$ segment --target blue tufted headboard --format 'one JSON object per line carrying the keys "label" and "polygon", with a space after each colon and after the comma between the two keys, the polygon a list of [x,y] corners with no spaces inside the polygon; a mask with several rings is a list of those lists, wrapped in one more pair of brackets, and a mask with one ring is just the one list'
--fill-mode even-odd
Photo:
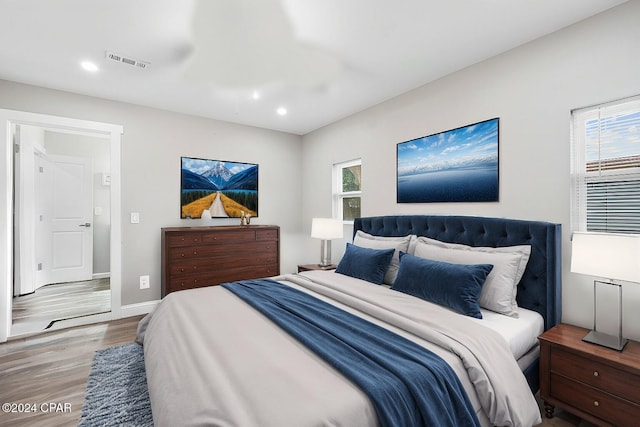
{"label": "blue tufted headboard", "polygon": [[525,272],[518,286],[517,301],[519,306],[539,312],[545,320],[545,329],[551,328],[561,321],[561,225],[546,222],[469,216],[412,215],[414,216],[385,216],[357,218],[354,222],[354,235],[359,230],[377,236],[401,236],[413,234],[448,242],[476,246],[500,247],[526,244],[531,245],[531,255]]}

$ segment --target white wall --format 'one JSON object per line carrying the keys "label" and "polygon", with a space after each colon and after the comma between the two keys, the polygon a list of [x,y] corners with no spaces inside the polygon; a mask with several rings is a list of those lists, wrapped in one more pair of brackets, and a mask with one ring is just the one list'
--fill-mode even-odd
{"label": "white wall", "polygon": [[[122,125],[124,129],[122,140],[122,305],[160,299],[160,227],[202,225],[201,221],[180,219],[180,156],[187,156],[246,162],[259,164],[259,218],[252,219],[252,224],[272,224],[281,226],[281,272],[294,272],[297,265],[301,223],[301,186],[300,179],[301,137],[284,133],[271,131],[84,96],[0,80],[0,108],[46,114]],[[150,274],[151,288],[146,290],[139,290],[138,277],[146,274]],[[140,224],[129,224],[129,212],[140,212]],[[211,220],[208,225],[237,224],[239,220]]]}
{"label": "white wall", "polygon": [[[569,273],[570,247],[570,134],[570,111],[576,108],[640,94],[640,56],[636,47],[640,41],[640,2],[633,1],[499,56],[475,65],[304,136],[303,141],[303,227],[308,231],[312,216],[331,215],[331,168],[333,163],[361,157],[363,182],[362,215],[366,216],[390,214],[455,214],[506,217],[556,222],[563,224],[563,321],[589,327],[592,323],[592,279]],[[499,203],[396,204],[396,143],[473,123],[500,116],[500,199]],[[640,340],[640,286],[625,286],[625,335]],[[340,258],[344,242],[334,242],[334,261]],[[305,247],[314,250],[316,243],[306,238]]]}

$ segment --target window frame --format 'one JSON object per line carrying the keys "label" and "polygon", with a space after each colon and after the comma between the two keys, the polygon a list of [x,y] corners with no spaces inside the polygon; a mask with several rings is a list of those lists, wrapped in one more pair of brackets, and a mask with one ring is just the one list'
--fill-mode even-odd
{"label": "window frame", "polygon": [[[353,224],[354,220],[352,219],[344,219],[343,214],[343,209],[344,199],[356,197],[360,199],[360,208],[362,208],[362,158],[336,163],[333,166],[332,190],[333,188],[333,212],[334,218],[340,219],[344,224]],[[342,184],[343,170],[355,166],[360,166],[361,170],[360,181],[360,190],[356,191],[343,191]]]}
{"label": "window frame", "polygon": [[[635,234],[640,233],[640,222],[635,226],[631,214],[615,225],[615,214],[604,211],[604,215],[607,219],[599,221],[594,217],[594,226],[590,227],[588,219],[588,200],[592,203],[616,203],[616,198],[605,195],[597,199],[602,194],[595,194],[590,197],[588,187],[594,184],[601,184],[601,188],[610,183],[637,182],[640,187],[640,161],[634,160],[628,161],[627,166],[613,168],[611,160],[620,159],[630,159],[634,156],[640,156],[640,149],[634,154],[622,156],[612,159],[603,156],[594,161],[587,161],[587,124],[594,120],[598,120],[598,150],[604,145],[614,141],[599,133],[603,126],[601,122],[610,117],[626,114],[627,115],[640,113],[640,95],[579,109],[571,110],[571,231],[607,232],[612,233]],[[636,210],[640,215],[640,206],[631,200],[626,207],[638,206]],[[596,215],[603,212],[590,211]],[[619,192],[613,196],[620,196],[623,192]],[[599,188],[593,191],[603,191]],[[608,228],[611,222],[613,227]],[[601,227],[596,227],[600,223]]]}

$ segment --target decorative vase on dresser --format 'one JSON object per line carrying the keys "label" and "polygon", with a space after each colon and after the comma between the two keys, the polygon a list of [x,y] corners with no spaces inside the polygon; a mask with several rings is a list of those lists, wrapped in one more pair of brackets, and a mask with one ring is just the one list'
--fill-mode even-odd
{"label": "decorative vase on dresser", "polygon": [[175,227],[161,228],[162,251],[161,268],[162,298],[173,291],[215,285],[233,281],[274,276],[280,273],[279,250],[279,226],[252,225],[248,226]]}

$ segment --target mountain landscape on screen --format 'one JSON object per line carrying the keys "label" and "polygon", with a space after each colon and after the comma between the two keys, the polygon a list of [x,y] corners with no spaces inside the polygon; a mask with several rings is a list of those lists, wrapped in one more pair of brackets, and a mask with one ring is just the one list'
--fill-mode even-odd
{"label": "mountain landscape on screen", "polygon": [[241,217],[243,213],[254,217],[258,215],[258,165],[255,164],[181,157],[181,218],[187,219],[200,218],[204,215],[214,217]]}

